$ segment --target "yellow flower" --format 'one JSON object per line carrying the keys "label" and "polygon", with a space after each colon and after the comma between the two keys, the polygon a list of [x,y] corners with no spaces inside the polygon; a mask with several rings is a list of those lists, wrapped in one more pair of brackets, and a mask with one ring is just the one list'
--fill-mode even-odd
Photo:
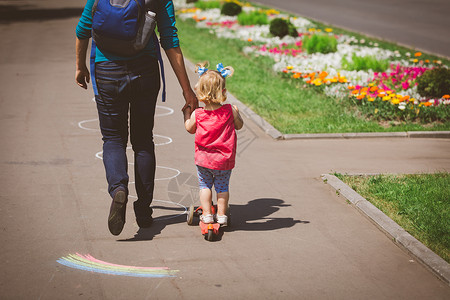
{"label": "yellow flower", "polygon": [[376,114],[380,111],[376,108],[375,110],[374,110],[375,115]]}
{"label": "yellow flower", "polygon": [[309,28],[308,31],[313,32],[317,30],[314,28]]}
{"label": "yellow flower", "polygon": [[370,97],[369,96],[367,100],[370,102],[373,102],[375,99],[376,98]]}
{"label": "yellow flower", "polygon": [[331,28],[325,28],[324,30],[329,33],[333,31],[333,29]]}
{"label": "yellow flower", "polygon": [[412,61],[415,63],[419,62],[418,61],[418,59],[413,59]]}
{"label": "yellow flower", "polygon": [[399,104],[400,103],[400,99],[396,98],[395,98],[391,100],[391,103],[395,104]]}
{"label": "yellow flower", "polygon": [[286,69],[288,70],[292,70],[293,68],[293,66],[287,66]]}
{"label": "yellow flower", "polygon": [[386,101],[388,101],[392,98],[388,96],[385,96],[381,98],[383,99],[381,100]]}

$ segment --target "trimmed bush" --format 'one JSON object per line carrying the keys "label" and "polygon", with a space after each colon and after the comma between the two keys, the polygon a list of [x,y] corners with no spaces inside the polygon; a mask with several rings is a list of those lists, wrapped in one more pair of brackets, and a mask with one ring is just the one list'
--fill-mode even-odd
{"label": "trimmed bush", "polygon": [[277,36],[281,38],[289,34],[290,35],[295,37],[298,36],[297,30],[296,29],[294,25],[287,20],[279,18],[276,18],[271,21],[270,25],[269,30],[272,35]]}
{"label": "trimmed bush", "polygon": [[229,16],[236,16],[240,14],[242,10],[242,8],[239,4],[232,2],[227,2],[222,6],[221,13],[221,14]]}
{"label": "trimmed bush", "polygon": [[420,95],[424,97],[434,98],[440,98],[445,95],[450,93],[450,69],[445,68],[437,68],[428,70],[421,76],[417,78],[417,84],[418,82],[417,90]]}
{"label": "trimmed bush", "polygon": [[216,8],[220,8],[221,6],[221,5],[220,1],[199,1],[195,2],[195,7],[196,7],[203,10]]}
{"label": "trimmed bush", "polygon": [[354,71],[352,70],[360,71],[362,70],[367,71],[370,69],[375,72],[383,72],[387,70],[389,66],[389,61],[386,59],[382,60],[378,60],[375,56],[356,56],[354,53],[352,56],[352,60],[350,61],[345,57],[343,57],[342,62],[342,66],[345,70]]}
{"label": "trimmed bush", "polygon": [[253,11],[249,13],[241,12],[238,16],[238,23],[241,25],[265,25],[269,23],[267,15],[264,13],[256,11]]}
{"label": "trimmed bush", "polygon": [[311,36],[307,36],[303,39],[303,43],[302,45],[303,49],[307,51],[308,54],[317,53],[317,52],[325,54],[328,53],[336,52],[337,50],[337,41],[334,37],[322,34],[314,34]]}

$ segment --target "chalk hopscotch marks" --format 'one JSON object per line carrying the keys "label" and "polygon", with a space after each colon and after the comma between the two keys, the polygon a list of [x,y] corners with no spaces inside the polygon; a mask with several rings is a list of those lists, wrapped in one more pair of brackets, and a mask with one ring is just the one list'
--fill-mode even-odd
{"label": "chalk hopscotch marks", "polygon": [[166,116],[170,115],[174,113],[174,110],[171,108],[163,106],[156,105],[155,117],[159,117]]}
{"label": "chalk hopscotch marks", "polygon": [[[78,127],[85,130],[90,131],[95,131],[99,132],[101,131],[97,128],[93,128],[86,125],[95,122],[96,122],[97,125],[96,125],[98,128],[98,118],[96,118],[94,119],[85,120],[78,122]],[[92,125],[90,126],[95,126],[93,125]]]}
{"label": "chalk hopscotch marks", "polygon": [[114,275],[137,277],[159,278],[168,277],[175,277],[178,270],[172,270],[166,267],[145,267],[129,266],[109,263],[99,260],[88,254],[84,255],[77,253],[61,258],[57,260],[58,263],[71,268],[105,274]]}
{"label": "chalk hopscotch marks", "polygon": [[[181,172],[177,169],[169,167],[161,166],[156,166],[156,172],[155,181],[164,180],[169,180],[174,178],[178,176]],[[99,159],[103,160],[103,151],[102,151],[95,153],[95,157]],[[134,162],[129,161],[128,164],[133,166]],[[132,148],[127,146],[127,150],[131,150]],[[131,182],[129,183],[133,183],[135,182]]]}

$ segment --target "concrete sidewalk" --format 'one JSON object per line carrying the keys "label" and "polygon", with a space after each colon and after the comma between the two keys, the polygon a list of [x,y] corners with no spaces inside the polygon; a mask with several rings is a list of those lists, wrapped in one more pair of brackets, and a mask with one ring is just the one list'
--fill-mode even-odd
{"label": "concrete sidewalk", "polygon": [[[37,22],[17,22],[0,25],[3,40],[0,49],[0,78],[2,82],[0,109],[2,171],[1,176],[1,248],[0,295],[2,299],[73,299],[202,299],[214,297],[220,299],[449,299],[450,288],[400,248],[320,179],[321,174],[333,172],[364,173],[404,173],[450,171],[450,139],[402,139],[308,140],[274,141],[249,120],[239,134],[238,159],[231,181],[231,203],[233,226],[216,242],[206,242],[200,234],[200,228],[186,226],[185,207],[197,200],[195,188],[195,167],[193,163],[193,136],[184,131],[181,112],[183,99],[174,75],[167,62],[168,101],[158,104],[155,132],[158,166],[154,206],[157,219],[152,228],[144,230],[137,228],[130,204],[124,231],[116,238],[107,230],[107,217],[110,203],[101,158],[102,145],[92,93],[78,88],[74,81],[74,30],[78,17],[63,19],[50,19]],[[115,275],[70,268],[56,261],[76,252],[111,264]],[[155,278],[120,276],[116,265],[140,267],[168,267],[174,277]],[[197,76],[190,70],[191,84],[196,82]]]}

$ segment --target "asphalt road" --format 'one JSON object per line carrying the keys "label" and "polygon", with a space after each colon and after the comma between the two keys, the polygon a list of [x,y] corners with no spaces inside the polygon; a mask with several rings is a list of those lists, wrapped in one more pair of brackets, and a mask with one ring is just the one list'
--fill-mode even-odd
{"label": "asphalt road", "polygon": [[[239,146],[237,164],[231,179],[231,205],[234,225],[216,242],[206,242],[200,234],[200,228],[186,225],[185,207],[198,203],[193,155],[193,136],[184,131],[180,111],[183,101],[175,76],[167,66],[168,99],[166,103],[158,103],[155,132],[158,165],[154,204],[156,221],[150,229],[138,229],[129,203],[124,231],[116,238],[107,230],[107,218],[110,204],[101,157],[102,144],[92,92],[80,89],[74,82],[74,29],[79,16],[60,15],[69,11],[58,1],[44,1],[37,6],[48,14],[46,18],[14,21],[0,24],[1,43],[0,50],[0,136],[1,140],[0,207],[0,299],[338,299],[450,299],[450,287],[393,242],[373,224],[319,179],[320,175],[328,172],[357,173],[404,173],[450,171],[450,139],[380,139],[273,141],[248,119],[238,138]],[[133,277],[143,273],[155,275],[155,267],[165,267],[173,277]],[[69,265],[61,264],[70,254],[88,259],[83,264],[79,259]],[[189,74],[192,85],[198,79],[190,67]],[[71,7],[82,6],[81,1],[70,1]],[[130,183],[131,203],[135,187]]]}
{"label": "asphalt road", "polygon": [[449,58],[450,54],[450,24],[447,19],[450,11],[450,0],[444,0],[380,0],[376,1],[370,0],[317,0],[313,1],[307,0],[257,0],[256,2],[274,7],[342,28],[390,41],[416,49],[425,51]]}

